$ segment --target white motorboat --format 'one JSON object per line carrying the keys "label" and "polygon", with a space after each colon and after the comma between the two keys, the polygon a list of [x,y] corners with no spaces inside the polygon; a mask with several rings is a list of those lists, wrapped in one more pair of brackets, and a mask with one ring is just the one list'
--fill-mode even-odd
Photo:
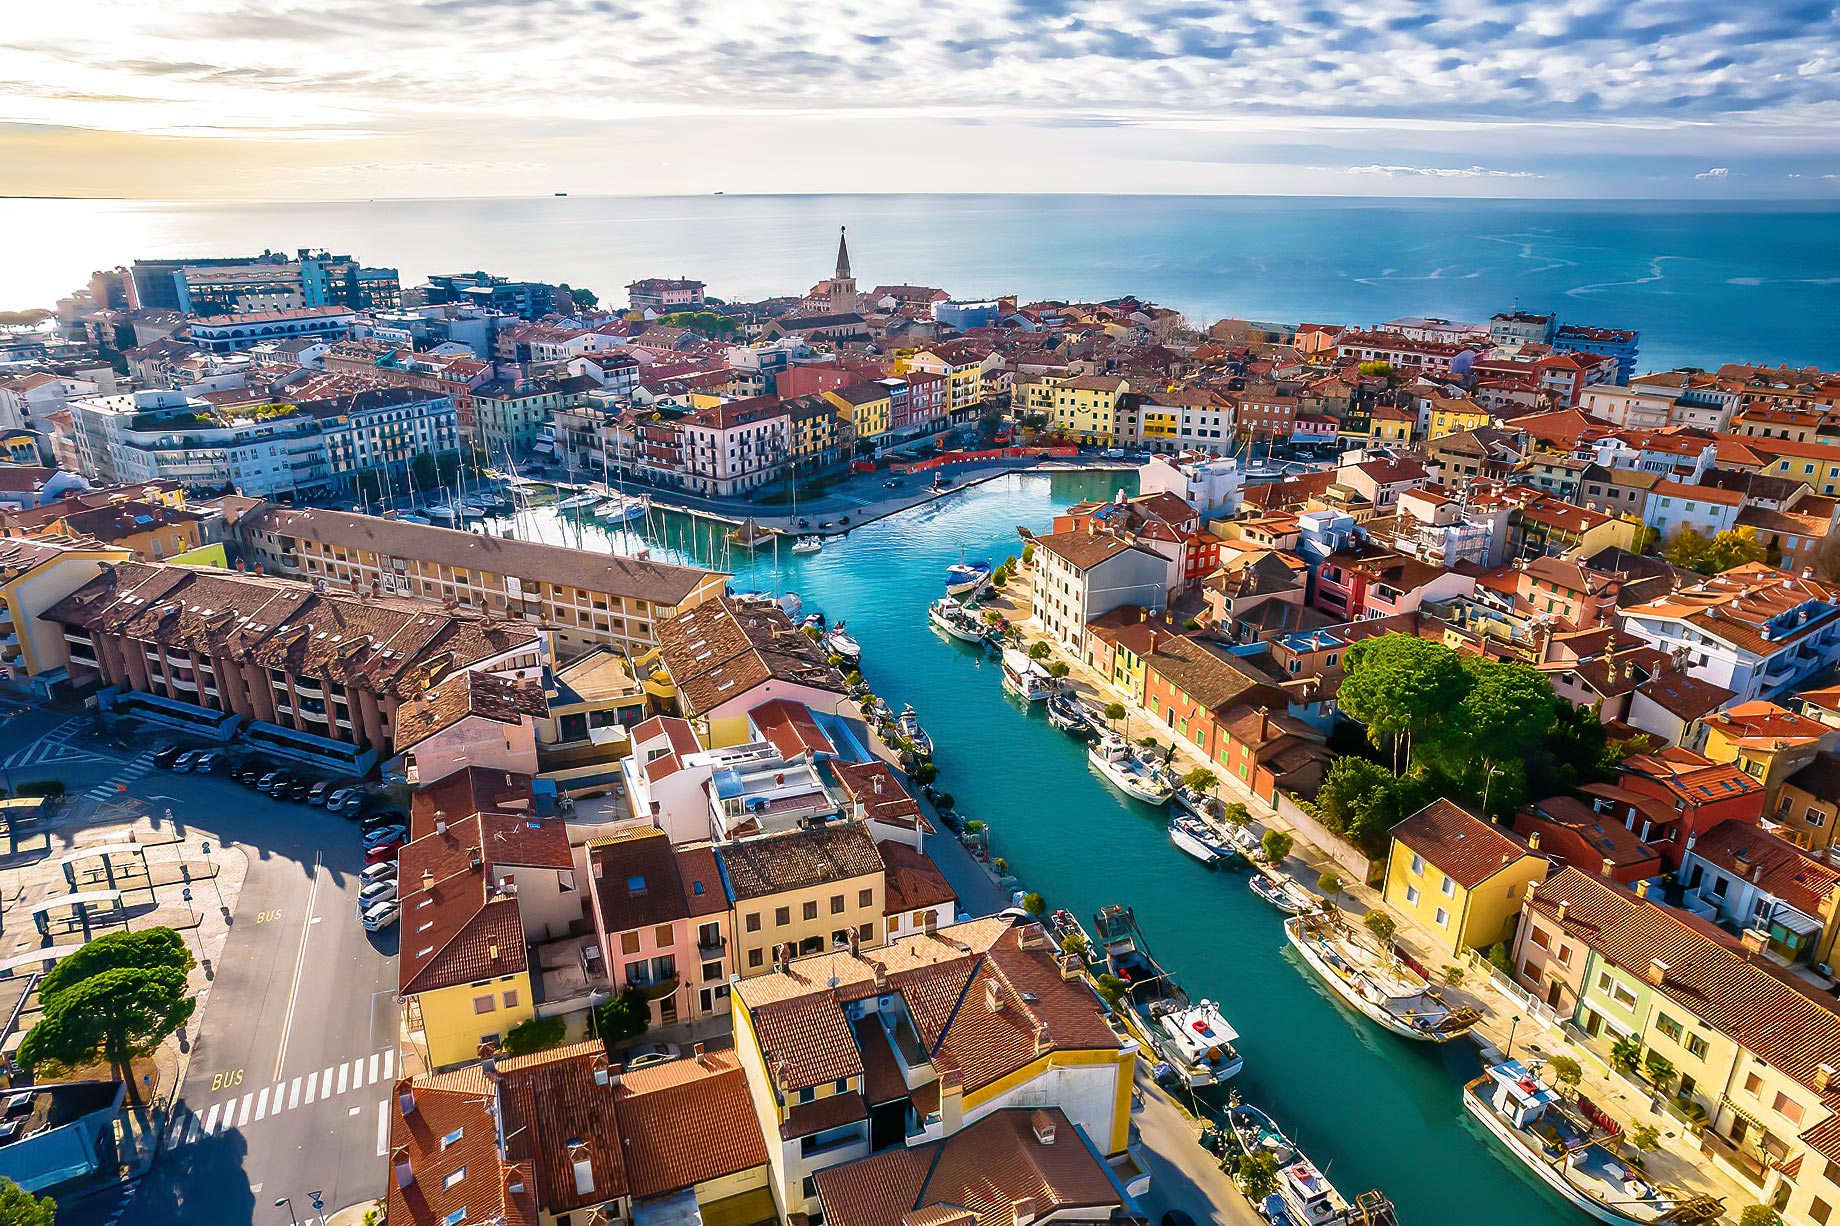
{"label": "white motorboat", "polygon": [[583,492],[559,500],[555,505],[555,510],[565,513],[584,512],[596,506],[603,501],[602,496],[592,492]]}
{"label": "white motorboat", "polygon": [[946,591],[949,596],[962,597],[970,595],[982,589],[990,580],[994,568],[990,562],[967,563],[961,562],[947,568]]}
{"label": "white motorboat", "polygon": [[1288,915],[1304,915],[1317,909],[1317,900],[1286,874],[1274,871],[1253,872],[1249,879],[1249,888],[1258,897],[1280,911]]}
{"label": "white motorboat", "polygon": [[1090,739],[1096,732],[1095,720],[1078,697],[1066,690],[1051,696],[1048,700],[1047,715],[1051,725],[1080,739]]}
{"label": "white motorboat", "polygon": [[1000,662],[1004,687],[1014,694],[1031,703],[1046,700],[1061,688],[1059,680],[1052,675],[1045,664],[1014,648],[1006,648],[1001,653]]}
{"label": "white motorboat", "polygon": [[423,508],[423,514],[427,516],[430,521],[441,524],[452,525],[458,523],[461,519],[461,511],[447,502],[432,503]]}
{"label": "white motorboat", "polygon": [[933,743],[919,721],[917,713],[911,705],[906,705],[897,720],[898,725],[903,735],[914,744],[916,751],[924,757],[931,757],[933,750]]}
{"label": "white motorboat", "polygon": [[1352,1007],[1390,1032],[1410,1039],[1442,1043],[1466,1034],[1481,1020],[1473,1007],[1449,1005],[1424,977],[1387,952],[1372,947],[1336,916],[1310,915],[1292,917],[1284,921],[1285,935],[1313,972]]}
{"label": "white motorboat", "polygon": [[794,555],[809,555],[821,552],[823,548],[822,538],[816,535],[807,534],[799,537],[789,549]]}
{"label": "white motorboat", "polygon": [[1615,1226],[1634,1223],[1704,1223],[1719,1219],[1724,1202],[1710,1196],[1658,1188],[1603,1142],[1609,1136],[1566,1105],[1560,1096],[1517,1059],[1494,1065],[1463,1088],[1463,1104],[1504,1148],[1564,1199],[1596,1221]]}
{"label": "white motorboat", "polygon": [[604,522],[625,524],[642,517],[646,512],[646,505],[642,499],[626,495],[616,495],[594,509],[594,517]]}
{"label": "white motorboat", "polygon": [[1177,848],[1207,866],[1212,867],[1221,859],[1221,853],[1207,841],[1205,835],[1209,832],[1193,818],[1186,815],[1178,815],[1168,824],[1168,837]]}
{"label": "white motorboat", "polygon": [[1300,1226],[1316,1223],[1339,1223],[1347,1221],[1351,1212],[1348,1202],[1306,1155],[1298,1152],[1290,1163],[1281,1167],[1278,1176],[1278,1195],[1290,1221]]}
{"label": "white motorboat", "polygon": [[852,664],[860,663],[862,649],[855,639],[846,632],[844,622],[840,621],[824,636],[823,643],[827,650]]}
{"label": "white motorboat", "polygon": [[1243,1067],[1243,1058],[1233,1045],[1239,1036],[1221,1013],[1216,1002],[1203,999],[1193,1005],[1151,1008],[1159,1027],[1162,1053],[1183,1071],[1189,1086],[1196,1087],[1223,1083],[1235,1077]]}
{"label": "white motorboat", "polygon": [[403,511],[395,514],[395,518],[400,521],[422,525],[429,525],[433,522],[428,516],[412,511]]}
{"label": "white motorboat", "polygon": [[1166,805],[1175,791],[1162,769],[1144,760],[1132,745],[1115,731],[1108,731],[1088,752],[1089,761],[1114,786],[1134,798],[1151,805]]}
{"label": "white motorboat", "polygon": [[952,638],[969,643],[983,643],[988,629],[978,620],[977,615],[949,597],[942,597],[929,604],[928,618],[933,625]]}

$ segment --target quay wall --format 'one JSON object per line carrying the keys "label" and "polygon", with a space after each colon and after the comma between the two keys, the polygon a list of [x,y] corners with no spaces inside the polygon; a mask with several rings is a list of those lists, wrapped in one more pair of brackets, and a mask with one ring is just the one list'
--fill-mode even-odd
{"label": "quay wall", "polygon": [[1373,885],[1384,866],[1379,862],[1371,860],[1341,836],[1330,830],[1299,804],[1289,793],[1279,791],[1275,808],[1278,818],[1288,825],[1301,839],[1332,860],[1350,875],[1351,879]]}

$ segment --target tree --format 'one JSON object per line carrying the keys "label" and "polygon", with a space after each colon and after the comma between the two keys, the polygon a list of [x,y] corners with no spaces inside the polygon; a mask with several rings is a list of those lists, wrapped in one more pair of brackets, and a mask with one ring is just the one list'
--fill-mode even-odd
{"label": "tree", "polygon": [[1626,1073],[1633,1073],[1641,1060],[1641,1042],[1633,1036],[1625,1036],[1616,1040],[1612,1047],[1610,1055],[1612,1065]]}
{"label": "tree", "polygon": [[1341,710],[1366,726],[1370,742],[1377,748],[1392,747],[1396,775],[1400,773],[1401,741],[1409,759],[1412,743],[1434,733],[1459,709],[1472,681],[1453,649],[1412,635],[1394,633],[1366,639],[1349,647],[1344,656],[1346,674],[1336,696]]}
{"label": "tree", "polygon": [[1382,943],[1390,941],[1397,929],[1396,921],[1388,913],[1380,911],[1370,911],[1363,920],[1364,926]]}
{"label": "tree", "polygon": [[43,1014],[20,1045],[19,1060],[32,1068],[71,1069],[105,1059],[115,1077],[126,1082],[132,1101],[140,1101],[131,1067],[133,1059],[150,1054],[159,1044],[190,1020],[197,1003],[188,993],[185,973],[170,965],[151,968],[121,967],[106,970],[68,986],[44,1003]]}
{"label": "tree", "polygon": [[1035,545],[1033,541],[1029,541],[1024,544],[1020,557],[1023,565],[1026,566],[1031,565],[1035,550]]}
{"label": "tree", "polygon": [[599,303],[598,294],[586,288],[575,288],[563,282],[559,287],[570,299],[574,306],[586,309],[592,309],[597,307]]}
{"label": "tree", "polygon": [[173,968],[185,976],[195,967],[194,958],[178,933],[170,927],[157,927],[135,932],[116,932],[99,937],[57,963],[39,983],[39,1000],[47,1004],[77,983],[110,970],[122,968],[148,969]]}
{"label": "tree", "polygon": [[1644,1151],[1653,1151],[1658,1147],[1660,1136],[1659,1131],[1655,1126],[1648,1124],[1642,1124],[1632,1128],[1627,1137],[1634,1148]]}
{"label": "tree", "polygon": [[35,1197],[21,1188],[10,1179],[0,1177],[0,1226],[53,1226],[55,1215],[55,1201],[50,1197]]}
{"label": "tree", "polygon": [[[1115,725],[1120,721],[1128,721],[1128,716],[1128,710],[1122,703],[1112,702],[1107,705],[1104,711],[1108,724]],[[1126,728],[1128,732],[1128,722]]]}
{"label": "tree", "polygon": [[1547,1063],[1559,1085],[1575,1088],[1581,1083],[1583,1071],[1581,1064],[1575,1058],[1564,1055],[1553,1055]]}
{"label": "tree", "polygon": [[1023,910],[1038,918],[1046,913],[1047,909],[1045,900],[1040,893],[1030,892],[1024,895],[1021,904]]}
{"label": "tree", "polygon": [[1049,671],[1052,676],[1056,678],[1064,678],[1070,675],[1071,669],[1069,664],[1064,661],[1054,661],[1049,667]]}
{"label": "tree", "polygon": [[1231,825],[1242,826],[1248,824],[1252,820],[1250,813],[1245,804],[1236,801],[1225,803],[1222,807],[1222,819]]}
{"label": "tree", "polygon": [[1674,565],[1690,569],[1696,569],[1710,547],[1710,540],[1702,533],[1688,526],[1682,526],[1668,540],[1662,552],[1663,557]]}
{"label": "tree", "polygon": [[1319,875],[1317,885],[1318,892],[1332,899],[1338,898],[1345,888],[1345,884],[1339,874],[1332,870],[1324,870]]}
{"label": "tree", "polygon": [[546,1018],[531,1017],[510,1027],[504,1034],[500,1047],[501,1054],[512,1056],[547,1050],[561,1044],[567,1036],[567,1020],[561,1016]]}
{"label": "tree", "polygon": [[603,1003],[593,1011],[595,1032],[609,1049],[614,1045],[644,1034],[650,1025],[650,1006],[638,992],[628,991]]}
{"label": "tree", "polygon": [[1333,759],[1315,797],[1315,807],[1328,827],[1371,856],[1383,853],[1390,838],[1391,827],[1404,816],[1401,800],[1410,784],[1368,759],[1346,754]]}
{"label": "tree", "polygon": [[1547,676],[1526,664],[1469,657],[1462,662],[1471,682],[1459,709],[1459,721],[1452,729],[1459,734],[1448,739],[1487,764],[1522,757],[1540,744],[1553,723],[1556,699]]}
{"label": "tree", "polygon": [[1644,1070],[1651,1084],[1660,1089],[1665,1089],[1675,1076],[1676,1071],[1671,1061],[1658,1052],[1651,1050],[1644,1059]]}
{"label": "tree", "polygon": [[1038,660],[1046,659],[1051,653],[1051,648],[1047,642],[1038,640],[1029,647],[1028,654],[1031,659]]}
{"label": "tree", "polygon": [[1771,1207],[1760,1203],[1748,1206],[1740,1213],[1739,1226],[1782,1226],[1780,1215]]}
{"label": "tree", "polygon": [[1447,986],[1453,988],[1461,987],[1465,978],[1465,970],[1461,965],[1451,964],[1443,968],[1441,975],[1442,982]]}
{"label": "tree", "polygon": [[1180,782],[1182,786],[1199,795],[1211,795],[1218,785],[1219,779],[1212,770],[1204,767],[1198,767],[1189,771],[1182,776]]}
{"label": "tree", "polygon": [[1278,864],[1288,856],[1293,846],[1293,838],[1287,833],[1271,829],[1265,833],[1261,840],[1261,848],[1269,863]]}
{"label": "tree", "polygon": [[1278,1161],[1274,1154],[1262,1150],[1246,1155],[1238,1167],[1237,1176],[1243,1194],[1256,1204],[1277,1189]]}
{"label": "tree", "polygon": [[1110,1007],[1116,1009],[1126,990],[1126,985],[1123,980],[1109,973],[1103,973],[1095,978],[1095,990]]}
{"label": "tree", "polygon": [[1512,977],[1513,968],[1512,957],[1506,942],[1496,942],[1487,950],[1487,959],[1490,965],[1505,976]]}
{"label": "tree", "polygon": [[1767,560],[1767,549],[1752,527],[1740,527],[1723,531],[1714,537],[1703,561],[1707,574],[1720,573],[1738,566]]}

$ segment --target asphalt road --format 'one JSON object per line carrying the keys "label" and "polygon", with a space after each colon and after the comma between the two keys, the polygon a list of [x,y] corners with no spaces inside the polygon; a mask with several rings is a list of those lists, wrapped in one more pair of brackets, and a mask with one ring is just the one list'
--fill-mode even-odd
{"label": "asphalt road", "polygon": [[[383,1122],[397,1067],[396,927],[372,937],[355,920],[361,860],[357,823],[302,804],[275,802],[220,776],[195,776],[156,770],[127,782],[128,793],[161,814],[169,808],[182,837],[213,836],[247,855],[248,869],[206,1002],[190,1028],[191,1059],[153,1169],[126,1195],[106,1193],[72,1204],[59,1221],[80,1226],[165,1226],[169,1223],[289,1223],[288,1211],[273,1202],[287,1196],[301,1225],[323,1216],[312,1208],[310,1193],[320,1191],[327,1212],[382,1195],[385,1175]],[[92,763],[59,762],[60,772],[78,792],[90,773],[105,780],[130,753]],[[24,721],[0,727],[0,754],[24,740],[6,736]],[[217,902],[209,885],[194,887],[195,904],[208,908]],[[77,742],[92,754],[104,751],[88,739]]]}

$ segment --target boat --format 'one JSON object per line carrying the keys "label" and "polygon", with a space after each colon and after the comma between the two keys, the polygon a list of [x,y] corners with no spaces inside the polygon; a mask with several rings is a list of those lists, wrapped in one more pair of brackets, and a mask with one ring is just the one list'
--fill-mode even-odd
{"label": "boat", "polygon": [[954,597],[968,596],[980,590],[989,582],[994,569],[990,562],[967,563],[961,562],[948,567],[946,585],[947,594]]}
{"label": "boat", "polygon": [[1278,1188],[1276,1193],[1288,1222],[1296,1226],[1310,1226],[1315,1223],[1340,1223],[1352,1220],[1349,1203],[1307,1156],[1298,1151],[1290,1163],[1280,1167],[1278,1174]]}
{"label": "boat", "polygon": [[1056,728],[1082,739],[1089,739],[1096,731],[1094,724],[1080,700],[1070,693],[1064,691],[1053,695],[1048,700],[1047,713],[1049,722]]}
{"label": "boat", "polygon": [[1480,1014],[1472,1008],[1448,1004],[1422,975],[1385,950],[1376,949],[1335,915],[1299,915],[1284,920],[1285,934],[1313,972],[1351,1006],[1390,1032],[1405,1038],[1442,1043],[1466,1034],[1480,1021]]}
{"label": "boat", "polygon": [[1148,763],[1125,738],[1115,731],[1108,731],[1088,751],[1089,760],[1112,785],[1134,798],[1151,805],[1166,805],[1174,791],[1161,768]]}
{"label": "boat", "polygon": [[1288,875],[1274,872],[1254,872],[1249,879],[1249,889],[1261,899],[1287,915],[1304,915],[1317,909],[1317,901]]}
{"label": "boat", "polygon": [[1233,1045],[1239,1034],[1225,1019],[1215,1002],[1203,999],[1193,1004],[1153,1010],[1160,1028],[1161,1052],[1182,1071],[1190,1087],[1221,1084],[1235,1077],[1243,1067],[1243,1057]]}
{"label": "boat", "polygon": [[826,627],[826,616],[820,611],[815,611],[805,616],[801,624],[802,628],[818,630],[821,635]]}
{"label": "boat", "polygon": [[1569,1203],[1594,1220],[1614,1225],[1632,1223],[1701,1223],[1718,1220],[1723,1210],[1722,1199],[1655,1186],[1604,1142],[1612,1135],[1596,1127],[1518,1059],[1493,1065],[1463,1087],[1463,1104],[1504,1148]]}
{"label": "boat", "polygon": [[433,522],[428,516],[412,511],[396,512],[395,517],[398,521],[424,525],[429,525]]}
{"label": "boat", "polygon": [[846,632],[844,622],[840,620],[823,638],[823,646],[830,652],[853,664],[859,663],[861,658],[861,648],[855,639]]}
{"label": "boat", "polygon": [[1044,700],[1060,690],[1060,684],[1043,663],[1014,648],[1004,648],[1000,660],[1004,687],[1012,693],[1031,703]]}
{"label": "boat", "polygon": [[789,550],[796,555],[807,555],[819,553],[823,548],[822,538],[816,535],[809,534],[798,537]]}
{"label": "boat", "polygon": [[1218,800],[1205,792],[1199,791],[1186,785],[1181,785],[1175,790],[1174,802],[1183,811],[1204,821],[1213,820],[1219,818],[1220,808]]}
{"label": "boat", "polygon": [[1166,974],[1153,958],[1130,907],[1111,903],[1094,916],[1096,963],[1103,961],[1104,972],[1120,980],[1125,986],[1125,995],[1135,1004],[1147,1005],[1171,998],[1171,986]]}
{"label": "boat", "polygon": [[1047,927],[1062,952],[1079,954],[1083,963],[1090,963],[1099,956],[1099,950],[1081,923],[1073,913],[1063,908],[1051,912]]}
{"label": "boat", "polygon": [[1246,824],[1228,823],[1228,838],[1238,852],[1253,864],[1260,864],[1265,858],[1261,838]]}
{"label": "boat", "polygon": [[616,494],[600,505],[596,507],[593,513],[596,518],[605,522],[625,524],[642,517],[646,514],[646,506],[643,500],[633,496]]}
{"label": "boat", "polygon": [[1206,836],[1209,832],[1195,819],[1186,815],[1178,815],[1171,820],[1168,826],[1168,836],[1176,847],[1210,868],[1222,858],[1221,852],[1211,845]]}
{"label": "boat", "polygon": [[929,604],[928,619],[936,627],[951,637],[964,642],[982,644],[989,630],[976,615],[950,597],[942,597]]}
{"label": "boat", "polygon": [[596,506],[603,500],[601,495],[591,492],[583,492],[561,499],[555,503],[555,510],[562,513],[584,512]]}
{"label": "boat", "polygon": [[917,713],[911,705],[906,705],[898,718],[897,722],[903,735],[914,744],[918,753],[925,757],[932,757],[933,745],[929,736],[920,724]]}
{"label": "boat", "polygon": [[430,504],[423,508],[423,513],[430,520],[437,523],[452,525],[459,522],[461,518],[461,512],[449,503],[443,502]]}
{"label": "boat", "polygon": [[751,550],[756,549],[776,539],[780,534],[770,529],[762,528],[754,518],[749,517],[739,526],[726,534],[727,541],[733,546]]}

